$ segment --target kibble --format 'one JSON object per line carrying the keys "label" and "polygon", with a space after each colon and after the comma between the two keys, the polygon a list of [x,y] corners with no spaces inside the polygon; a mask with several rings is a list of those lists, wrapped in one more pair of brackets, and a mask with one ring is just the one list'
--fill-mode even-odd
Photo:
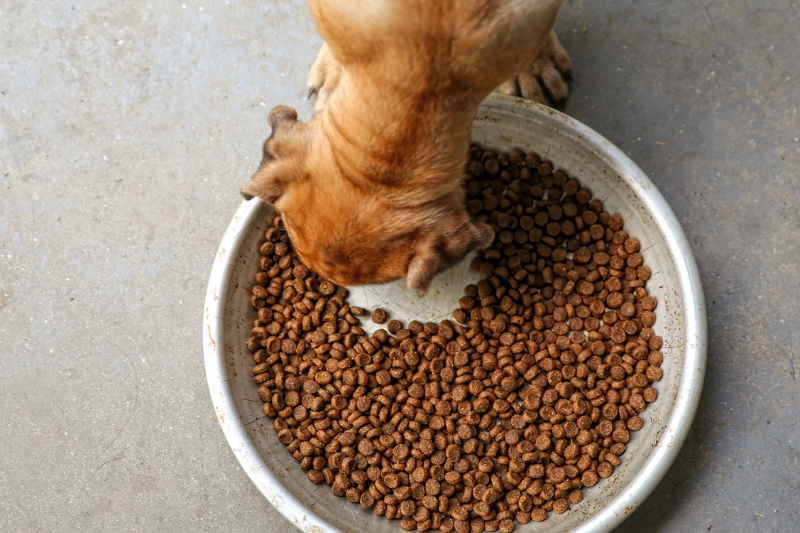
{"label": "kibble", "polygon": [[644,263],[640,242],[626,233],[622,217],[607,214],[588,189],[533,153],[500,154],[472,146],[466,188],[469,210],[476,220],[492,226],[499,238],[473,260],[470,267],[485,278],[466,288],[451,321],[401,323],[380,307],[371,312],[372,323],[387,325],[368,337],[359,320],[370,312],[347,303],[348,290],[319,277],[299,261],[276,214],[261,246],[260,269],[250,299],[257,313],[247,345],[254,357],[253,373],[265,415],[272,418],[278,441],[297,459],[312,483],[329,485],[333,493],[389,519],[398,519],[403,530],[476,531],[513,531],[517,522],[544,521],[551,511],[559,515],[584,500],[583,490],[614,474],[634,433],[646,424],[640,415],[659,395],[653,384],[663,378],[663,340],[653,331],[657,301],[645,291],[652,272]]}
{"label": "kibble", "polygon": [[386,311],[381,308],[376,308],[371,315],[371,319],[373,323],[380,324],[384,324],[386,321],[388,316]]}

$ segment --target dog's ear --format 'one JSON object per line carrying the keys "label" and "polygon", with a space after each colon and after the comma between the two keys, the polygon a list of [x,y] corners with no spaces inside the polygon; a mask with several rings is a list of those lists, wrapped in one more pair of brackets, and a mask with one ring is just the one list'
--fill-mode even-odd
{"label": "dog's ear", "polygon": [[306,125],[297,121],[297,111],[288,106],[280,105],[271,110],[268,120],[272,130],[271,135],[264,144],[262,161],[259,168],[251,180],[241,189],[241,193],[246,200],[257,196],[266,202],[274,204],[283,195],[290,184],[304,175],[304,153],[306,145]]}
{"label": "dog's ear", "polygon": [[467,221],[457,232],[423,240],[416,246],[415,252],[409,263],[406,276],[406,283],[408,287],[415,290],[421,295],[425,294],[432,279],[439,273],[461,261],[471,250],[487,248],[494,239],[494,231],[485,223],[472,223]]}

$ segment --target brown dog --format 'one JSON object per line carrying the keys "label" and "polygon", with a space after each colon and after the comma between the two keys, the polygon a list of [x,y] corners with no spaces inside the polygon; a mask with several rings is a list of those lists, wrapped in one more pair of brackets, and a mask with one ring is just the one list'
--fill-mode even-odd
{"label": "brown dog", "polygon": [[260,168],[241,192],[248,199],[256,196],[278,207],[300,259],[321,275],[341,285],[382,283],[405,277],[408,286],[423,293],[435,275],[463,259],[470,251],[488,246],[495,235],[489,225],[472,223],[466,211],[462,180],[473,117],[481,101],[495,88],[544,102],[543,85],[556,101],[566,96],[567,87],[562,78],[571,62],[552,31],[560,0],[308,0],[313,18],[325,41],[310,76],[311,92],[318,92],[316,111],[309,123],[299,123],[295,109],[281,105],[272,110],[268,119],[273,133],[266,143]]}

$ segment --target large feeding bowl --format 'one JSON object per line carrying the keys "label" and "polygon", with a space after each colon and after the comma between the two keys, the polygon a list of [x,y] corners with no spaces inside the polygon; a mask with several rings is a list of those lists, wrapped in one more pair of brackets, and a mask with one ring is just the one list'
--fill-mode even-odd
{"label": "large feeding bowl", "polygon": [[[472,140],[487,148],[504,152],[516,148],[535,153],[577,179],[604,203],[606,212],[622,215],[627,232],[640,240],[643,258],[653,273],[646,290],[658,300],[654,330],[664,339],[663,379],[653,384],[660,395],[641,415],[645,427],[634,433],[612,476],[585,490],[583,501],[561,515],[551,513],[547,521],[516,526],[521,533],[608,532],[618,525],[651,493],[674,460],[688,432],[699,401],[706,362],[706,316],[701,283],[690,246],[671,208],[650,180],[625,154],[593,130],[557,111],[519,99],[493,94],[480,106],[473,125]],[[290,522],[305,532],[401,532],[399,520],[390,521],[334,495],[327,485],[314,485],[277,437],[271,420],[265,417],[253,378],[253,358],[245,345],[256,315],[248,300],[259,262],[259,248],[273,208],[256,199],[242,203],[226,232],[214,262],[206,296],[203,331],[207,379],[216,414],[234,454],[256,487]],[[466,284],[476,282],[479,275],[468,270],[469,259],[437,277],[425,298],[420,298],[400,281],[388,285],[351,288],[350,303],[370,309],[381,306],[399,320],[439,321],[450,316]],[[365,319],[364,327],[369,334],[377,327]]]}

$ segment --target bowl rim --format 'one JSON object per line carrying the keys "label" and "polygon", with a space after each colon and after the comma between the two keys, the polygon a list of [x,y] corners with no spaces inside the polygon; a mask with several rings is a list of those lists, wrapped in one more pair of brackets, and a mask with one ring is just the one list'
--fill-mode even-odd
{"label": "bowl rim", "polygon": [[[675,262],[679,285],[686,296],[685,307],[687,341],[678,392],[660,439],[637,475],[605,507],[590,517],[572,533],[602,533],[610,531],[627,518],[654,490],[676,458],[688,434],[700,400],[705,372],[707,344],[707,320],[702,284],[691,247],[676,216],[660,192],[639,167],[616,146],[588,126],[554,109],[518,98],[494,93],[481,104],[482,108],[507,111],[511,106],[521,114],[535,117],[562,133],[567,133],[592,147],[597,157],[604,158],[615,167],[621,169],[626,181],[648,209],[654,222],[666,237],[664,241]],[[268,501],[288,520],[300,529],[309,532],[340,531],[287,491],[283,490],[281,481],[267,467],[241,423],[228,382],[224,342],[216,342],[224,335],[225,299],[229,286],[229,272],[238,260],[241,243],[240,235],[245,232],[263,206],[259,199],[242,202],[225,233],[214,260],[205,298],[203,332],[204,361],[210,395],[221,428],[236,458],[251,480]]]}

